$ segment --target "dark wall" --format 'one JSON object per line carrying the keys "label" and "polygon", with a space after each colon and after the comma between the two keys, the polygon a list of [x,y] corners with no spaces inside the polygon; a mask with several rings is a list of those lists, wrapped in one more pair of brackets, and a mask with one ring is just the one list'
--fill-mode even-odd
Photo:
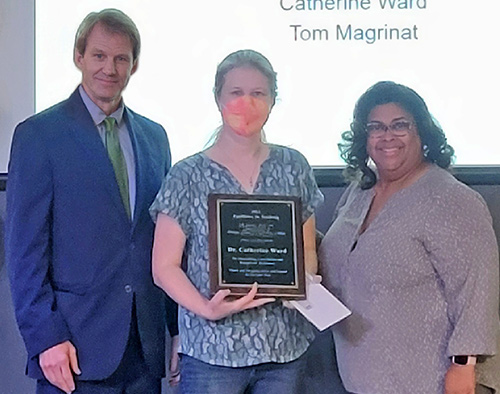
{"label": "dark wall", "polygon": [[[4,259],[3,232],[3,227],[5,216],[5,193],[0,183],[0,394],[34,393],[34,385],[32,381],[24,376],[25,354],[24,346],[17,330],[10,295]],[[306,381],[307,389],[303,392],[313,394],[318,393],[331,392],[333,386],[339,383],[338,376],[335,370],[335,359],[333,355],[333,344],[330,333],[322,333],[309,351],[308,361],[310,374]],[[335,205],[344,190],[343,186],[333,187],[324,185],[321,189],[325,196],[325,202],[317,213],[317,228],[324,233],[332,221]],[[500,185],[496,185],[470,185],[475,189],[485,198],[493,217],[494,226],[500,246]],[[336,392],[340,394],[344,391],[339,388]],[[166,388],[164,388],[164,393],[172,392]],[[326,183],[320,179],[319,184]]]}
{"label": "dark wall", "polygon": [[5,208],[5,192],[0,192],[0,393],[5,394],[34,393],[34,383],[29,379],[24,376],[26,354],[24,349],[24,345],[17,329],[11,299],[10,290],[7,277],[4,255],[4,230]]}

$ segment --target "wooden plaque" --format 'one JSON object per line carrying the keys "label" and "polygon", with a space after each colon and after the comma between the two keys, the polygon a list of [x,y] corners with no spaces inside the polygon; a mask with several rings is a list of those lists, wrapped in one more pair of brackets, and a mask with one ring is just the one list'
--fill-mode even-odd
{"label": "wooden plaque", "polygon": [[247,294],[254,282],[258,283],[258,296],[270,296],[291,299],[305,299],[305,273],[300,199],[296,197],[282,196],[210,194],[208,203],[210,275],[210,289],[213,294],[221,289],[230,289],[232,294],[237,295]]}

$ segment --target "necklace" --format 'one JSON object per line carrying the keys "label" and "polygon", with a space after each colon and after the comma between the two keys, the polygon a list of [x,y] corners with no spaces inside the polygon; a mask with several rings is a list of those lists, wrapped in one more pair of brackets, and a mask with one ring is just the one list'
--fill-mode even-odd
{"label": "necklace", "polygon": [[[254,157],[255,161],[253,164],[250,172],[244,167],[239,164],[238,160],[236,160],[223,150],[219,148],[218,150],[225,160],[227,164],[234,165],[243,179],[248,182],[248,184],[250,187],[250,191],[253,191],[257,180],[257,174],[261,164],[262,152],[264,151],[263,146],[260,146],[252,157]],[[246,188],[244,184],[245,182],[241,182],[238,177],[236,177],[245,190]],[[226,166],[231,173],[233,173],[227,165]]]}
{"label": "necklace", "polygon": [[[258,165],[256,165],[251,174],[249,180],[249,184],[252,190],[254,189],[254,178],[257,168]],[[256,179],[255,180],[256,182]]]}

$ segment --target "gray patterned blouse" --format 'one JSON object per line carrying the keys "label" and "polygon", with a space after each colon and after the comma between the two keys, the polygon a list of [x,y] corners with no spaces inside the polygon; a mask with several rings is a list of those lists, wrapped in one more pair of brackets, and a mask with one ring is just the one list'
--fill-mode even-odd
{"label": "gray patterned blouse", "polygon": [[496,352],[496,334],[499,324],[498,309],[499,269],[498,248],[488,208],[479,194],[458,181],[445,170],[433,165],[424,175],[413,184],[392,196],[364,233],[358,236],[360,227],[367,213],[374,194],[373,189],[361,190],[355,182],[347,190],[337,206],[336,219],[322,242],[319,253],[321,272],[328,288],[343,301],[354,313],[333,329],[340,373],[347,391],[364,394],[442,394],[445,374],[450,364],[449,357],[453,355],[490,355]]}
{"label": "gray patterned blouse", "polygon": [[[314,336],[313,328],[297,311],[284,306],[278,301],[261,307],[238,313],[218,321],[208,321],[181,307],[179,311],[179,329],[181,340],[180,352],[208,363],[221,366],[238,367],[247,366],[268,362],[288,362],[297,358],[306,351]],[[245,194],[244,189],[227,169],[201,152],[185,159],[173,166],[166,178],[150,210],[154,220],[160,212],[168,215],[177,221],[186,236],[187,275],[194,285],[205,297],[209,296],[207,198],[209,193]],[[266,195],[284,195],[300,197],[302,201],[303,221],[312,215],[317,207],[324,199],[317,186],[312,171],[305,158],[296,150],[276,145],[269,145],[270,151],[268,158],[262,163],[259,176],[256,183],[254,193]]]}

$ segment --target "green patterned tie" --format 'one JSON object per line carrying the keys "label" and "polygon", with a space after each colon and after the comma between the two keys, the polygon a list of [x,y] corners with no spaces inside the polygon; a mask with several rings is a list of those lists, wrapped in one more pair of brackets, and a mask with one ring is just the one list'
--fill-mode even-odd
{"label": "green patterned tie", "polygon": [[120,144],[118,133],[118,129],[115,127],[116,123],[116,119],[112,117],[108,117],[103,120],[106,132],[105,141],[107,152],[113,166],[123,203],[127,212],[129,219],[131,216],[130,207],[129,192],[128,177],[126,164]]}

